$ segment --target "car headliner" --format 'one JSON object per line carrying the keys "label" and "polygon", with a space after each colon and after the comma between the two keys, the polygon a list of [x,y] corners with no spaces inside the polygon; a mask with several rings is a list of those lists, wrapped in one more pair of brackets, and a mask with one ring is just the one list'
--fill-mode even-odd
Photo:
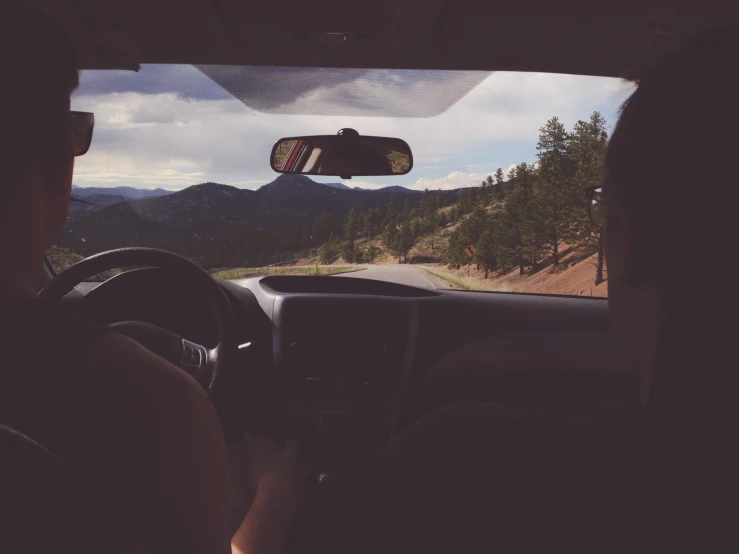
{"label": "car headliner", "polygon": [[499,70],[556,73],[633,78],[664,55],[701,31],[739,20],[739,3],[714,0],[691,0],[666,3],[662,0],[625,0],[594,10],[591,2],[569,0],[557,2],[458,0],[376,0],[358,3],[347,0],[283,0],[277,3],[239,0],[24,0],[51,15],[76,39],[81,54],[80,69],[136,69],[142,63],[158,63],[327,67]]}

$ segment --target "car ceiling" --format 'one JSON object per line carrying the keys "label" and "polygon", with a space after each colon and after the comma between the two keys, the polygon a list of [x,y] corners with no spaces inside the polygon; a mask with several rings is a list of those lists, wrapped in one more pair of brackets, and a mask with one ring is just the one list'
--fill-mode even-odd
{"label": "car ceiling", "polygon": [[637,75],[665,54],[703,30],[739,20],[739,3],[710,0],[692,0],[687,2],[623,1],[593,8],[593,3],[569,0],[555,3],[463,0],[377,0],[357,3],[345,0],[283,0],[276,2],[241,0],[25,0],[51,15],[76,39],[81,55],[81,69],[135,69],[143,63],[168,63],[313,67],[500,70],[578,74],[629,78]]}

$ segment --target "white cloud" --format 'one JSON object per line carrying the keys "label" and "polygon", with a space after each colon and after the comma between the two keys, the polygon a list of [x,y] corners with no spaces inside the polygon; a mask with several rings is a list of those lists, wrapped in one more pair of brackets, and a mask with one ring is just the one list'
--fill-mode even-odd
{"label": "white cloud", "polygon": [[[455,171],[444,177],[438,178],[419,178],[415,183],[403,185],[407,188],[421,191],[425,189],[434,190],[442,189],[445,190],[452,190],[472,186],[479,186],[484,179],[493,172],[483,173],[474,173]],[[350,181],[346,180],[342,184],[352,187],[375,189],[393,185],[392,181],[388,181],[381,184],[365,182],[353,180]]]}
{"label": "white cloud", "polygon": [[[409,143],[414,153],[415,169],[406,177],[388,178],[386,185],[401,185],[413,188],[455,188],[477,184],[495,169],[534,159],[538,130],[551,117],[557,114],[569,129],[577,119],[585,119],[597,108],[614,124],[617,107],[631,90],[619,80],[589,77],[499,72],[492,75],[445,113],[432,119],[402,118],[273,115],[257,114],[235,99],[224,99],[214,95],[209,99],[195,99],[169,92],[142,94],[134,92],[76,95],[73,99],[73,108],[95,112],[97,122],[92,146],[88,154],[76,160],[75,184],[91,186],[96,184],[181,187],[204,181],[212,181],[254,188],[277,177],[269,166],[269,154],[275,141],[282,137],[306,134],[333,134],[340,128],[353,127],[363,134],[401,137]],[[382,185],[352,181],[346,185],[374,188]]]}
{"label": "white cloud", "polygon": [[419,190],[429,189],[433,190],[440,189],[448,190],[472,186],[478,186],[487,177],[488,173],[468,173],[457,171],[449,174],[445,177],[435,179],[421,178],[415,183],[408,188]]}

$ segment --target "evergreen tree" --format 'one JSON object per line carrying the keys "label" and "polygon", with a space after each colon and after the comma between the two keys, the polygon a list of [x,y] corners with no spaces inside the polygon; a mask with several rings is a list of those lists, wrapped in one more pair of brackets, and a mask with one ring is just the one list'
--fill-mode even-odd
{"label": "evergreen tree", "polygon": [[432,193],[427,189],[425,189],[420,200],[419,209],[420,216],[422,221],[420,227],[422,233],[428,233],[433,231],[436,225],[437,217],[437,195]]}
{"label": "evergreen tree", "polygon": [[494,237],[494,228],[492,223],[485,228],[476,244],[476,247],[478,251],[476,255],[476,261],[482,265],[485,271],[484,278],[487,279],[489,271],[496,268],[496,253]]}
{"label": "evergreen tree", "polygon": [[399,264],[400,262],[400,256],[403,256],[405,263],[407,263],[407,254],[413,246],[415,242],[412,234],[410,225],[408,222],[404,222],[401,226],[398,234],[397,243],[397,254],[399,257]]}
{"label": "evergreen tree", "polygon": [[340,251],[340,247],[339,243],[334,240],[329,240],[320,247],[318,253],[319,257],[319,261],[324,264],[329,264],[334,262],[338,258]]}
{"label": "evergreen tree", "polygon": [[498,265],[509,271],[518,265],[521,276],[523,275],[526,267],[535,265],[538,254],[540,238],[542,233],[541,221],[534,201],[535,195],[534,186],[535,176],[533,168],[524,162],[509,171],[509,180],[516,183],[507,195],[505,209],[498,224],[494,230],[494,238]]}
{"label": "evergreen tree", "polygon": [[501,168],[498,168],[494,174],[496,190],[496,198],[500,203],[504,200],[506,195],[505,190],[503,185],[504,181],[504,174]]}
{"label": "evergreen tree", "polygon": [[411,233],[413,237],[416,237],[422,234],[422,227],[421,220],[417,218],[415,218],[411,220],[410,225]]}
{"label": "evergreen tree", "polygon": [[357,237],[359,228],[357,216],[353,206],[347,214],[345,218],[344,227],[344,233],[346,241],[353,241]]}
{"label": "evergreen tree", "polygon": [[380,252],[380,249],[375,246],[375,245],[370,243],[365,250],[365,257],[369,263],[374,263],[375,259]]}
{"label": "evergreen tree", "polygon": [[356,219],[356,234],[355,232],[357,238],[365,238],[364,230],[365,228],[366,214],[362,212],[358,212]]}
{"label": "evergreen tree", "polygon": [[448,220],[451,224],[455,224],[458,221],[459,217],[459,209],[458,204],[454,204],[449,211]]}
{"label": "evergreen tree", "polygon": [[439,189],[436,194],[436,203],[437,209],[441,209],[442,208],[446,205],[446,201],[445,197],[444,192],[443,190]]}
{"label": "evergreen tree", "polygon": [[324,213],[317,217],[314,223],[312,233],[312,240],[313,244],[318,245],[325,243],[330,237],[332,233],[336,233],[341,227],[341,223],[328,213]]}
{"label": "evergreen tree", "polygon": [[382,224],[383,230],[390,224],[396,225],[399,213],[399,208],[396,196],[392,195],[388,203],[385,215]]}
{"label": "evergreen tree", "polygon": [[576,219],[576,206],[581,203],[578,198],[578,194],[584,194],[574,185],[574,163],[568,147],[569,139],[564,127],[557,117],[552,117],[541,130],[537,147],[539,159],[536,200],[538,212],[541,216],[544,241],[542,246],[551,251],[553,264],[558,265],[560,256],[560,246],[566,242],[571,243],[577,240],[577,235],[573,230],[572,222]]}
{"label": "evergreen tree", "polygon": [[475,204],[475,200],[474,189],[471,187],[466,187],[461,190],[460,195],[460,199],[458,203],[457,203],[460,216],[465,215],[471,212],[474,208]]}
{"label": "evergreen tree", "polygon": [[494,175],[495,183],[497,186],[502,186],[504,181],[504,172],[503,174],[502,168],[498,168],[495,173]]}
{"label": "evergreen tree", "polygon": [[383,217],[379,208],[371,208],[368,212],[365,218],[365,224],[364,233],[365,237],[371,240],[381,231],[382,227]]}
{"label": "evergreen tree", "polygon": [[481,186],[481,199],[482,203],[486,206],[497,197],[496,190],[496,186],[495,181],[493,175],[488,175],[485,180]]}
{"label": "evergreen tree", "polygon": [[450,265],[460,269],[461,265],[467,262],[467,258],[465,254],[464,250],[469,244],[468,238],[465,233],[464,224],[451,234],[447,248],[444,254],[444,261]]}
{"label": "evergreen tree", "polygon": [[[393,255],[397,255],[398,237],[398,231],[397,227],[394,223],[392,224],[388,224],[384,229],[382,237],[382,242],[386,249],[392,253]],[[400,258],[399,261],[400,264]]]}
{"label": "evergreen tree", "polygon": [[408,220],[409,218],[410,213],[411,209],[411,205],[410,198],[406,198],[404,203],[403,206],[402,214],[405,220]]}
{"label": "evergreen tree", "polygon": [[592,225],[589,218],[587,202],[583,189],[598,184],[600,177],[603,157],[605,153],[608,137],[605,118],[597,111],[592,114],[587,122],[581,120],[576,123],[570,137],[569,147],[575,165],[574,180],[576,187],[582,191],[580,197],[572,199],[577,203],[573,218],[573,231],[577,237],[581,250],[597,253],[597,261],[595,285],[600,284],[603,280],[604,254],[600,229]]}
{"label": "evergreen tree", "polygon": [[482,180],[480,186],[480,196],[482,204],[485,205],[487,204],[487,200],[489,196],[490,192],[488,189],[488,184],[487,180]]}
{"label": "evergreen tree", "polygon": [[344,242],[341,251],[341,257],[346,261],[350,263],[354,261],[355,255],[355,244],[353,240],[348,240]]}

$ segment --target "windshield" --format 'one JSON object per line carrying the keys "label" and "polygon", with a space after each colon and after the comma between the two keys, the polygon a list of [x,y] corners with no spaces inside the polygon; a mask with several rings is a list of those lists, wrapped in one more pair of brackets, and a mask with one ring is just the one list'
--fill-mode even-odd
{"label": "windshield", "polygon": [[[134,245],[164,248],[189,258],[219,277],[233,280],[273,273],[314,275],[343,274],[434,288],[591,296],[607,295],[607,270],[603,262],[599,229],[590,221],[587,188],[597,184],[603,152],[619,108],[631,87],[616,79],[543,74],[423,71],[331,70],[331,79],[322,79],[324,69],[288,69],[295,98],[278,101],[253,78],[234,92],[233,83],[216,84],[212,71],[191,66],[143,66],[138,73],[121,71],[84,71],[71,109],[95,112],[94,138],[88,154],[75,160],[73,196],[86,202],[73,202],[62,238],[47,254],[56,271],[96,252]],[[413,150],[414,167],[408,175],[352,179],[275,174],[269,165],[272,146],[282,137],[330,135],[347,126],[365,135],[403,138]],[[259,72],[279,89],[281,67]]]}

